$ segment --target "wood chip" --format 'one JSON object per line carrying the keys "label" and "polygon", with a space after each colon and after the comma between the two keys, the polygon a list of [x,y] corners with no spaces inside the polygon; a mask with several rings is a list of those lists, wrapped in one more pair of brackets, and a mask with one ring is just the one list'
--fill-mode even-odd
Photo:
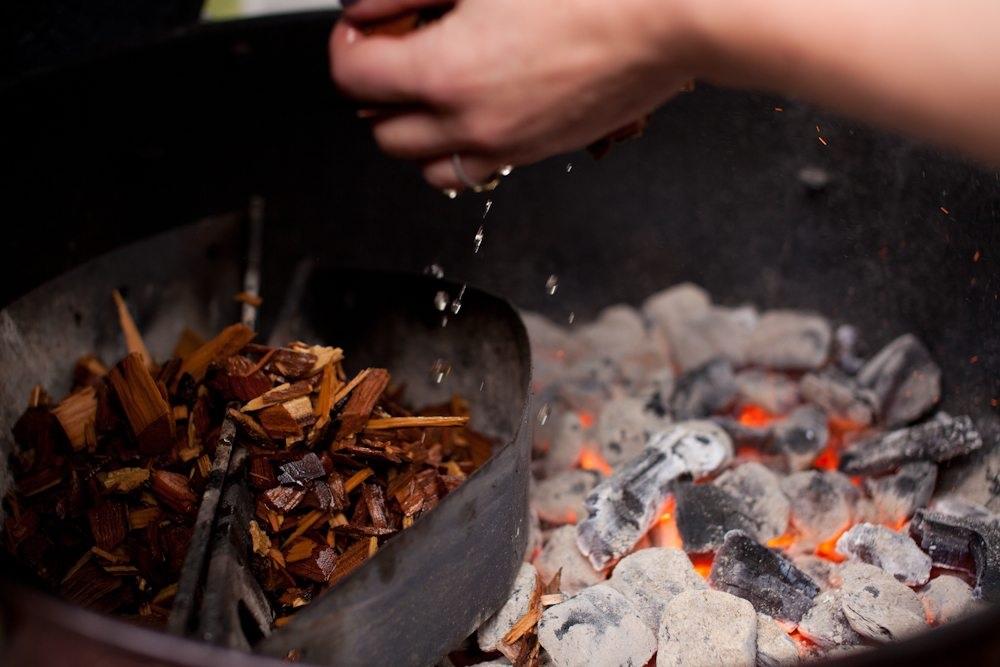
{"label": "wood chip", "polygon": [[126,535],[127,510],[124,504],[112,501],[107,501],[88,511],[88,519],[94,541],[97,546],[106,551],[110,551],[123,541]]}
{"label": "wood chip", "polygon": [[344,489],[346,493],[349,493],[371,475],[375,472],[370,468],[364,468],[353,475],[344,482]]}
{"label": "wood chip", "polygon": [[183,514],[191,514],[196,511],[199,499],[191,488],[187,477],[178,473],[160,470],[151,473],[151,487],[154,494],[158,499],[174,511]]}
{"label": "wood chip", "polygon": [[112,295],[117,309],[119,321],[125,340],[128,353],[138,354],[147,370],[156,367],[149,352],[121,294],[117,290],[113,290]]}
{"label": "wood chip", "polygon": [[254,553],[266,557],[271,549],[271,542],[269,537],[265,531],[261,529],[258,523],[254,520],[249,520],[249,530],[252,542],[252,546]]}
{"label": "wood chip", "polygon": [[97,414],[97,401],[95,389],[91,386],[87,386],[71,394],[61,401],[52,411],[58,420],[74,450],[80,451],[86,444],[86,429],[88,424],[93,424]]}
{"label": "wood chip", "polygon": [[334,439],[339,440],[352,436],[361,430],[368,421],[377,401],[389,383],[390,377],[388,371],[376,368],[370,369],[366,376],[358,384],[352,392],[340,415],[340,427]]}
{"label": "wood chip", "polygon": [[150,471],[146,468],[130,467],[128,468],[122,468],[105,473],[98,473],[97,478],[105,490],[113,492],[128,493],[138,488],[148,480],[150,476]]}
{"label": "wood chip", "polygon": [[208,367],[211,363],[237,353],[253,339],[255,334],[250,328],[243,324],[235,324],[227,327],[214,338],[204,344],[185,358],[179,370],[176,382],[186,374],[198,381],[203,378]]}
{"label": "wood chip", "polygon": [[263,302],[262,298],[256,294],[245,291],[242,291],[234,295],[234,300],[251,306],[257,308],[261,306]]}
{"label": "wood chip", "polygon": [[469,418],[462,416],[415,416],[411,417],[398,417],[371,419],[363,426],[366,432],[407,428],[462,427],[468,424]]}
{"label": "wood chip", "polygon": [[275,404],[283,403],[296,398],[306,396],[312,392],[312,386],[308,381],[302,380],[293,384],[285,383],[267,391],[254,398],[245,404],[241,409],[242,412],[249,412],[258,411]]}
{"label": "wood chip", "polygon": [[158,507],[146,507],[129,511],[128,519],[129,529],[134,530],[141,529],[158,520],[162,513]]}
{"label": "wood chip", "polygon": [[139,442],[141,452],[148,455],[161,453],[171,448],[174,442],[174,422],[171,408],[164,398],[138,353],[131,353],[112,369],[108,376],[134,434]]}

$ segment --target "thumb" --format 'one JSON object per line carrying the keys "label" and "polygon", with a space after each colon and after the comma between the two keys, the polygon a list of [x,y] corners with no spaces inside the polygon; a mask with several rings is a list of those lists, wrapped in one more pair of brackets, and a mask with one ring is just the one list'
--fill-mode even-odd
{"label": "thumb", "polygon": [[396,17],[430,7],[447,7],[455,4],[455,0],[341,0],[344,17],[353,23],[362,24],[377,22]]}

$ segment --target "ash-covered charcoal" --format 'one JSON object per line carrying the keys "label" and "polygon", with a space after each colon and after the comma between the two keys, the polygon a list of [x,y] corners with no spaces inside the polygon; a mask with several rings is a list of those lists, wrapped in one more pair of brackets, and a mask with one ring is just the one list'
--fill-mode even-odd
{"label": "ash-covered charcoal", "polygon": [[843,453],[840,462],[840,469],[849,474],[877,474],[892,471],[904,463],[921,460],[941,462],[967,454],[982,447],[983,441],[969,416],[952,417],[944,412],[939,412],[933,419],[921,424],[864,439]]}
{"label": "ash-covered charcoal", "polygon": [[933,493],[937,477],[937,465],[930,462],[915,462],[902,465],[896,473],[878,478],[866,478],[864,482],[865,489],[871,498],[874,510],[870,520],[874,522],[890,524],[898,524],[911,517],[916,510],[927,505]]}
{"label": "ash-covered charcoal", "polygon": [[651,434],[662,430],[670,425],[671,420],[667,417],[659,415],[638,398],[619,397],[609,400],[600,413],[596,430],[596,437],[602,456],[612,468],[632,459],[641,454]]}
{"label": "ash-covered charcoal", "polygon": [[877,566],[899,581],[910,586],[922,585],[928,581],[932,564],[931,558],[919,548],[908,535],[896,532],[883,526],[869,523],[862,523],[854,526],[840,537],[836,544],[836,550],[850,559]]}
{"label": "ash-covered charcoal", "polygon": [[746,351],[746,363],[753,365],[778,370],[815,370],[824,365],[829,355],[832,334],[829,322],[821,316],[797,311],[774,310],[764,313],[750,337]]}
{"label": "ash-covered charcoal", "polygon": [[986,507],[978,503],[972,502],[960,497],[947,496],[935,500],[931,509],[935,511],[952,517],[968,519],[989,521],[1000,520],[1000,515],[996,514]]}
{"label": "ash-covered charcoal", "polygon": [[278,482],[283,485],[291,485],[304,486],[311,481],[326,476],[326,472],[318,456],[314,453],[310,452],[297,461],[292,461],[279,467]]}
{"label": "ash-covered charcoal", "polygon": [[756,610],[782,621],[797,623],[812,605],[812,600],[819,592],[819,586],[783,556],[757,542],[744,532],[732,531],[726,535],[723,545],[716,554],[708,580],[713,588],[748,600]]}
{"label": "ash-covered charcoal", "polygon": [[622,304],[605,307],[593,322],[578,326],[574,332],[574,338],[584,351],[589,350],[616,361],[650,347],[651,342],[641,315],[635,308]]}
{"label": "ash-covered charcoal", "polygon": [[916,512],[910,524],[910,534],[916,542],[931,558],[934,564],[942,567],[974,572],[976,576],[975,598],[995,603],[1000,601],[1000,521],[962,518],[922,509]]}
{"label": "ash-covered charcoal", "polygon": [[688,282],[662,291],[648,298],[643,306],[644,315],[659,328],[667,338],[673,360],[682,371],[688,371],[716,357],[724,358],[735,364],[742,364],[749,335],[755,327],[758,317],[754,307],[728,308],[713,306],[707,291]]}
{"label": "ash-covered charcoal", "polygon": [[833,372],[828,371],[819,373],[808,373],[800,380],[799,389],[803,398],[824,410],[831,417],[865,426],[874,422],[877,406],[877,398],[872,390],[860,388],[853,379],[841,376]]}
{"label": "ash-covered charcoal", "polygon": [[702,590],[681,593],[668,603],[662,618],[658,637],[659,641],[656,663],[657,667],[686,667],[692,665],[724,665],[736,667],[754,667],[757,653],[757,615],[751,603],[722,591]]}
{"label": "ash-covered charcoal", "polygon": [[715,485],[729,493],[738,502],[742,514],[753,524],[749,532],[757,541],[764,542],[784,534],[788,527],[790,511],[790,503],[782,491],[779,477],[767,467],[758,462],[753,461],[744,463],[724,472],[714,481]]}
{"label": "ash-covered charcoal", "polygon": [[757,667],[781,667],[794,664],[800,660],[797,646],[781,625],[768,615],[757,613],[757,631],[756,644],[757,652],[756,663]]}
{"label": "ash-covered charcoal", "polygon": [[605,585],[596,585],[561,603],[549,607],[543,611],[537,630],[539,642],[558,667],[588,667],[592,665],[645,665],[656,651],[656,637],[635,611],[628,599],[612,587]]}
{"label": "ash-covered charcoal", "polygon": [[496,651],[504,637],[529,610],[537,589],[541,584],[537,571],[531,564],[523,563],[514,582],[513,588],[508,599],[500,609],[480,626],[477,632],[477,642],[480,649],[485,652]]}
{"label": "ash-covered charcoal", "polygon": [[798,624],[797,630],[808,640],[825,649],[830,649],[843,646],[856,646],[862,644],[863,638],[851,627],[843,610],[842,603],[842,593],[838,590],[832,590],[821,593],[814,598],[813,605],[804,615]]}
{"label": "ash-covered charcoal", "polygon": [[[576,465],[579,461],[586,437],[587,430],[578,411],[572,410],[560,411],[556,414],[552,414],[547,417],[547,422],[551,424],[549,444],[543,467],[547,474],[553,474],[567,470]],[[536,435],[536,443],[539,441]]]}
{"label": "ash-covered charcoal", "polygon": [[943,625],[962,618],[976,611],[978,606],[973,597],[972,589],[962,578],[952,575],[940,575],[932,580],[917,592],[922,603],[927,621],[933,626]]}
{"label": "ash-covered charcoal", "polygon": [[591,471],[576,469],[570,469],[534,483],[531,496],[531,504],[541,520],[553,525],[573,524],[586,515],[584,500],[600,479],[600,474]]}
{"label": "ash-covered charcoal", "polygon": [[837,327],[834,334],[835,351],[834,355],[837,366],[844,372],[853,377],[865,364],[864,358],[867,354],[866,347],[857,328],[848,324],[842,324]]}
{"label": "ash-covered charcoal", "polygon": [[939,497],[956,498],[981,505],[992,512],[1000,512],[1000,439],[992,433],[984,438],[984,446],[959,460],[954,460],[940,469],[936,493]]}
{"label": "ash-covered charcoal", "polygon": [[631,550],[653,524],[670,490],[671,483],[683,474],[697,478],[712,473],[731,459],[733,451],[729,437],[715,423],[700,421],[688,421],[678,423],[650,438],[648,445],[639,457],[621,466],[617,472],[597,486],[586,500],[588,517],[578,524],[578,543],[581,551],[597,569],[602,569]]}
{"label": "ash-covered charcoal", "polygon": [[878,399],[879,422],[891,428],[908,424],[925,414],[940,400],[941,371],[924,345],[913,334],[906,334],[889,343],[858,372],[857,379],[860,386],[871,390]]}
{"label": "ash-covered charcoal", "polygon": [[739,394],[732,366],[727,360],[715,359],[689,371],[678,379],[670,404],[671,410],[674,417],[680,420],[705,418],[730,406]]}
{"label": "ash-covered charcoal", "polygon": [[697,573],[687,555],[679,549],[653,547],[640,550],[624,558],[615,566],[608,584],[618,590],[631,601],[635,609],[653,631],[657,631],[665,607],[674,597],[682,592],[707,588],[705,581]]}
{"label": "ash-covered charcoal", "polygon": [[676,524],[686,552],[699,554],[712,552],[720,548],[730,531],[752,532],[756,525],[742,512],[742,508],[738,501],[724,489],[708,484],[695,484],[683,482],[675,486],[674,496],[676,504],[675,514]]}
{"label": "ash-covered charcoal", "polygon": [[826,445],[829,434],[826,415],[814,406],[807,405],[797,408],[789,414],[787,418],[774,424],[771,447],[784,456],[788,469],[794,471],[804,470],[810,466]]}
{"label": "ash-covered charcoal", "polygon": [[577,545],[577,532],[573,526],[563,526],[550,532],[541,551],[534,564],[544,581],[549,581],[561,571],[560,580],[560,587],[563,592],[573,595],[588,587],[602,582],[606,577],[603,571],[596,570],[580,551]]}
{"label": "ash-covered charcoal", "polygon": [[811,551],[821,543],[836,537],[851,524],[854,500],[858,492],[845,476],[834,472],[804,471],[789,475],[781,480],[782,489],[791,503],[791,524],[799,536],[796,548]]}
{"label": "ash-covered charcoal", "polygon": [[842,599],[842,609],[852,629],[863,637],[878,642],[884,642],[912,636],[926,627],[923,608],[919,599],[914,591],[877,567],[868,564],[851,562],[843,565],[840,570]]}
{"label": "ash-covered charcoal", "polygon": [[787,376],[782,374],[768,372],[761,369],[747,369],[736,374],[735,379],[741,402],[757,405],[774,414],[783,415],[791,411],[800,401],[799,389],[796,383]]}
{"label": "ash-covered charcoal", "polygon": [[631,394],[632,396],[641,400],[646,411],[658,418],[670,418],[669,400],[673,394],[676,382],[676,378],[670,365],[657,368],[646,368],[639,381],[633,384]]}
{"label": "ash-covered charcoal", "polygon": [[822,592],[838,587],[840,581],[837,572],[839,564],[812,554],[800,554],[791,558],[793,564],[817,584]]}
{"label": "ash-covered charcoal", "polygon": [[548,318],[533,312],[521,311],[521,316],[529,339],[533,360],[532,377],[533,381],[544,388],[560,377],[565,370],[567,361],[576,359],[579,354],[579,345],[567,329],[554,323]]}

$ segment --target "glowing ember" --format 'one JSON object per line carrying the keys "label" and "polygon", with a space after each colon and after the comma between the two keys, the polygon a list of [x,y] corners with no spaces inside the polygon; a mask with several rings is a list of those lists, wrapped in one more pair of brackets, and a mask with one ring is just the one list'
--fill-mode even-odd
{"label": "glowing ember", "polygon": [[792,532],[787,532],[782,535],[771,539],[767,541],[766,546],[779,549],[786,550],[793,546],[799,537]]}
{"label": "glowing ember", "polygon": [[675,515],[675,502],[672,496],[665,501],[660,517],[651,532],[654,544],[661,547],[682,549],[683,542],[676,524]]}
{"label": "glowing ember", "polygon": [[750,427],[761,427],[766,426],[775,420],[776,416],[772,414],[760,406],[752,404],[748,404],[741,408],[738,416],[738,420],[742,425]]}
{"label": "glowing ember", "polygon": [[584,410],[578,411],[578,416],[581,424],[583,428],[588,429],[592,428],[596,421],[594,416],[591,412]]}
{"label": "glowing ember", "polygon": [[603,476],[609,476],[613,473],[613,469],[609,464],[600,454],[593,450],[584,448],[581,452],[578,464],[578,467],[582,469],[600,472]]}
{"label": "glowing ember", "polygon": [[840,455],[839,454],[839,448],[831,438],[827,445],[814,461],[813,466],[817,469],[821,470],[834,471],[838,469]]}
{"label": "glowing ember", "polygon": [[710,573],[714,559],[714,554],[703,554],[701,555],[691,555],[690,557],[695,571],[703,578],[707,579]]}
{"label": "glowing ember", "polygon": [[840,531],[833,537],[817,546],[815,553],[818,556],[836,563],[840,563],[846,560],[846,557],[839,553],[836,548],[836,544],[841,535],[848,529],[846,527]]}
{"label": "glowing ember", "polygon": [[758,448],[749,446],[742,446],[737,448],[736,457],[741,460],[763,462],[765,458],[764,456]]}

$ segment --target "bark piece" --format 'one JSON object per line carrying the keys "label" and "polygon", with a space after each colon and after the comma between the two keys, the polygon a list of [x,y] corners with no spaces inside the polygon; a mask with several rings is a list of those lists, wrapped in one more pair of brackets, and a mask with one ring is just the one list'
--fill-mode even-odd
{"label": "bark piece", "polygon": [[174,422],[171,409],[143,362],[140,355],[133,353],[127,356],[109,372],[109,380],[117,395],[133,433],[139,442],[140,452],[149,455],[155,455],[166,451],[174,445]]}
{"label": "bark piece", "polygon": [[293,485],[304,487],[307,482],[326,476],[326,471],[318,456],[310,451],[300,459],[280,466],[280,473],[278,477],[278,482],[283,485]]}

